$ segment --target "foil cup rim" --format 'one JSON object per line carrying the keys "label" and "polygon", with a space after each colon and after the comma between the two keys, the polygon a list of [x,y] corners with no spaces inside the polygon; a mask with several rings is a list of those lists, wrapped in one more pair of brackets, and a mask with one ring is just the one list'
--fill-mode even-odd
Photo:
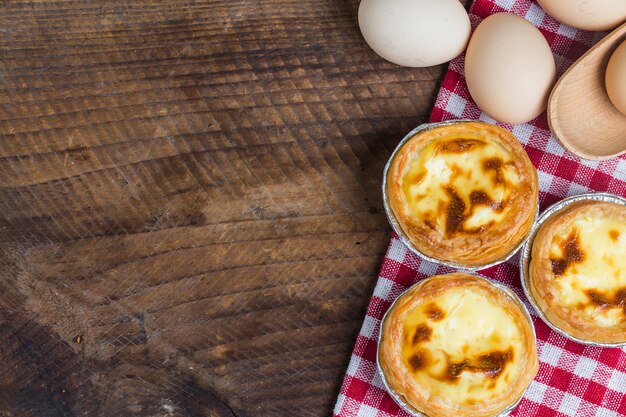
{"label": "foil cup rim", "polygon": [[519,264],[520,279],[524,293],[529,302],[538,316],[546,325],[559,334],[571,340],[585,345],[601,347],[619,347],[626,346],[626,342],[608,343],[596,342],[582,339],[575,337],[551,322],[539,307],[530,290],[530,279],[528,271],[531,255],[532,246],[536,235],[546,221],[553,216],[571,204],[581,201],[600,201],[609,202],[626,205],[626,198],[607,192],[590,192],[567,197],[553,204],[544,210],[534,224],[522,248]]}
{"label": "foil cup rim", "polygon": [[[444,126],[468,122],[490,124],[486,122],[467,119],[455,119],[439,122],[425,123],[421,124],[406,134],[398,144],[390,156],[384,167],[382,186],[383,204],[386,216],[389,223],[401,242],[412,252],[420,258],[429,262],[459,270],[459,271],[472,273],[492,267],[503,263],[510,259],[519,252],[526,242],[530,234],[529,232],[520,242],[501,258],[489,263],[477,266],[468,266],[457,262],[438,259],[427,255],[418,250],[413,244],[404,232],[391,207],[389,200],[387,188],[387,174],[392,162],[399,151],[409,140],[417,134],[422,132]],[[536,223],[539,213],[539,205],[537,202],[537,207],[532,224]]]}
{"label": "foil cup rim", "polygon": [[[382,383],[385,389],[398,405],[409,414],[414,417],[428,417],[428,415],[419,411],[402,399],[402,396],[394,391],[388,383],[379,359],[380,347],[382,339],[382,327],[389,313],[394,307],[398,300],[415,286],[433,277],[431,276],[420,280],[410,286],[395,298],[381,319],[379,325],[379,333],[377,338],[376,361],[377,370],[381,378]],[[533,339],[535,346],[537,350],[537,340],[536,331],[529,310],[517,294],[509,287],[505,284],[487,277],[475,272],[462,271],[465,273],[481,279],[488,282],[493,285],[515,303],[520,308],[527,320],[532,330]],[[516,401],[493,417],[507,417],[511,411],[513,411],[521,401],[530,385],[530,383],[524,390]]]}

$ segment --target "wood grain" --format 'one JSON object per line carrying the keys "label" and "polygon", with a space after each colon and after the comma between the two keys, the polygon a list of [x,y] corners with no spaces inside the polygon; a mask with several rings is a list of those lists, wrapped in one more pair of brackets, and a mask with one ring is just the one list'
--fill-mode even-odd
{"label": "wood grain", "polygon": [[[615,51],[626,39],[626,22],[603,38],[568,68],[553,88],[548,101],[548,120],[552,133],[565,148],[579,157],[592,160],[606,160],[626,153],[626,116],[619,111],[612,102],[608,94],[605,79],[609,62]],[[581,114],[594,116],[581,118]]]}
{"label": "wood grain", "polygon": [[326,416],[331,412],[390,234],[382,209],[379,189],[383,165],[399,138],[427,118],[443,68],[409,69],[386,63],[369,50],[360,36],[356,20],[357,0],[110,1],[48,0],[5,2],[0,10],[0,389],[0,416]]}

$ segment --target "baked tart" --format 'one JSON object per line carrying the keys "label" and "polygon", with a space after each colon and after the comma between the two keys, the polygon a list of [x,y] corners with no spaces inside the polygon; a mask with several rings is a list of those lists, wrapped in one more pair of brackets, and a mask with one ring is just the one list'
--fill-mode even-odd
{"label": "baked tart", "polygon": [[537,172],[521,145],[510,132],[497,126],[479,122],[456,122],[418,131],[396,150],[386,171],[385,191],[387,202],[400,229],[416,250],[427,257],[457,266],[475,268],[501,261],[517,249],[527,236],[535,219],[538,202],[538,187]]}
{"label": "baked tart", "polygon": [[390,390],[415,409],[432,417],[479,417],[496,416],[517,402],[537,373],[538,363],[535,336],[530,319],[520,302],[485,279],[464,272],[431,277],[418,283],[398,298],[386,315],[382,324],[378,353],[380,369]]}
{"label": "baked tart", "polygon": [[529,266],[529,291],[536,305],[551,324],[577,339],[590,342],[613,344],[626,342],[626,206],[616,203],[590,200],[572,203],[549,217],[537,232],[533,241]]}

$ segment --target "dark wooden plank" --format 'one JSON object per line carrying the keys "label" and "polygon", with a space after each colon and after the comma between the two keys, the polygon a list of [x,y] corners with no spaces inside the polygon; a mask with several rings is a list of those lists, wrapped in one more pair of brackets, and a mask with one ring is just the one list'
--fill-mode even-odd
{"label": "dark wooden plank", "polygon": [[381,172],[388,155],[402,135],[427,118],[443,68],[405,69],[380,60],[362,41],[356,21],[357,0],[122,1],[45,0],[5,2],[0,10],[0,338],[0,416],[322,416],[330,414],[390,234],[379,199]]}

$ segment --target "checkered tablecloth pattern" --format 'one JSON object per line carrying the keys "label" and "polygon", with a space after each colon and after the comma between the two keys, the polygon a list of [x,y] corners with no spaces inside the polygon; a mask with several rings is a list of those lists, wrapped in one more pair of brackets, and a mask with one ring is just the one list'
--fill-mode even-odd
{"label": "checkered tablecloth pattern", "polygon": [[[572,416],[581,417],[603,417],[626,416],[626,348],[602,348],[585,346],[568,340],[552,331],[537,317],[523,295],[519,278],[518,266],[519,254],[503,264],[480,272],[509,286],[528,304],[537,332],[540,369],[520,403],[510,416],[531,417]],[[394,235],[391,240],[384,262],[346,373],[334,411],[336,417],[367,417],[408,416],[385,391],[376,368],[376,347],[381,318],[395,298],[415,282],[425,277],[453,271],[422,260],[408,250]],[[530,123],[518,125],[502,125],[512,131],[521,142],[539,172],[541,209],[565,197],[591,191],[606,191],[626,197],[626,156],[600,162],[583,161],[566,152],[551,136],[545,114]],[[476,0],[470,10],[470,17],[474,27],[484,18],[494,13],[508,11],[522,16],[539,28],[552,48],[560,75],[579,57],[606,34],[578,31],[560,24],[545,13],[534,0]],[[471,99],[463,75],[464,54],[451,62],[443,82],[430,121],[461,118],[482,120],[492,123],[496,122],[479,111]]]}

